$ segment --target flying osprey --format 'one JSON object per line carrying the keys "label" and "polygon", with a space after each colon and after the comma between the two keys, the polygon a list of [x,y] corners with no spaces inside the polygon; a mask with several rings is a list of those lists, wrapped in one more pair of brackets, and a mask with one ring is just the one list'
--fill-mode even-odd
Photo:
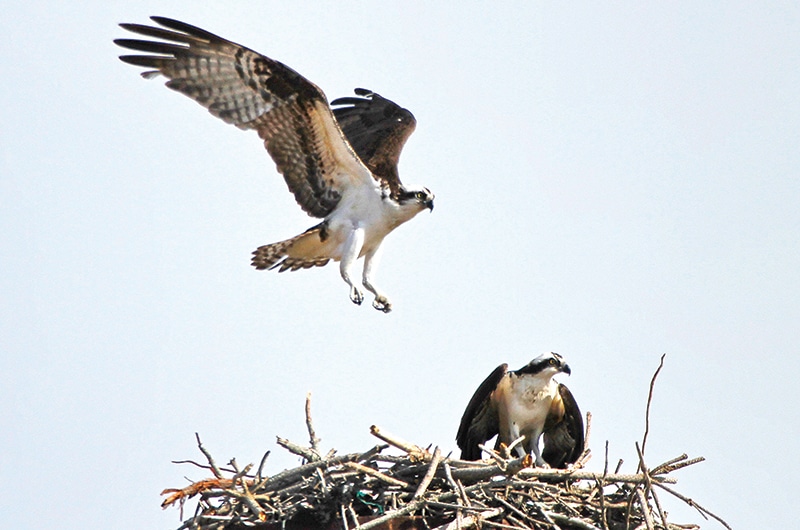
{"label": "flying osprey", "polygon": [[[566,386],[557,382],[552,377],[558,373],[571,374],[570,368],[557,353],[547,353],[536,358],[519,370],[509,372],[507,364],[499,365],[477,389],[463,414],[456,438],[463,460],[480,460],[482,450],[477,446],[497,435],[496,449],[502,444],[509,445],[521,436],[525,436],[524,441],[513,448],[518,456],[523,457],[533,452],[536,465],[540,467],[564,468],[576,461],[583,451],[584,439],[583,419],[577,404]],[[543,435],[543,448],[540,452],[539,439]]]}
{"label": "flying osprey", "polygon": [[120,24],[125,29],[157,40],[116,39],[116,45],[150,54],[120,56],[123,62],[154,69],[141,74],[147,79],[162,74],[168,79],[166,86],[190,97],[208,109],[211,114],[242,129],[255,129],[301,208],[313,217],[322,218],[322,222],[295,237],[257,248],[251,263],[258,269],[295,270],[325,265],[331,260],[340,261],[340,275],[350,287],[350,300],[360,305],[365,297],[351,278],[355,260],[364,257],[362,285],[375,296],[373,307],[384,312],[392,310],[389,300],[372,282],[381,244],[387,234],[425,209],[433,210],[434,195],[426,188],[407,189],[400,181],[397,166],[402,147],[415,128],[416,121],[409,111],[368,90],[355,89],[358,96],[334,100],[334,111],[318,87],[284,64],[194,26],[164,17],[150,17],[153,21],[167,29],[136,24]]}

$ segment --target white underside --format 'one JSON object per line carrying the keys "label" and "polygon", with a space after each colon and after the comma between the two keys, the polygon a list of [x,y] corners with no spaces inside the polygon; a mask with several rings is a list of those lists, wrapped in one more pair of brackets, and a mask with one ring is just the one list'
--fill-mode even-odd
{"label": "white underside", "polygon": [[500,441],[508,445],[521,436],[525,436],[525,441],[514,448],[520,458],[530,451],[534,453],[537,466],[545,466],[539,447],[539,440],[554,398],[558,392],[558,385],[552,378],[553,372],[547,370],[543,373],[534,375],[524,374],[519,377],[510,373],[501,381],[500,385],[507,385],[503,392],[497,393],[505,403],[498,405],[500,429]]}
{"label": "white underside", "polygon": [[364,265],[362,275],[362,285],[376,296],[373,305],[378,309],[388,312],[391,307],[385,295],[375,287],[372,279],[376,269],[381,243],[386,236],[399,225],[411,219],[426,207],[415,201],[409,201],[404,204],[399,204],[383,194],[376,182],[374,186],[352,186],[347,189],[336,208],[326,219],[328,238],[324,244],[326,256],[340,262],[340,274],[351,289],[350,297],[353,302],[360,304],[364,296],[352,280],[354,265],[358,258],[364,256]]}

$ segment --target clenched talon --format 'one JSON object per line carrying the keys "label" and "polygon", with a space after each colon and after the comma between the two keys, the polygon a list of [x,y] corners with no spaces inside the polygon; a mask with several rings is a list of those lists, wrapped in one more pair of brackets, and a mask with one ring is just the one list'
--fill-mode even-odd
{"label": "clenched talon", "polygon": [[385,313],[389,313],[391,310],[391,305],[387,298],[383,296],[380,296],[375,298],[373,302],[373,307],[376,309]]}
{"label": "clenched talon", "polygon": [[361,305],[362,301],[363,303],[364,298],[363,294],[355,287],[351,287],[350,297],[351,301],[357,305]]}

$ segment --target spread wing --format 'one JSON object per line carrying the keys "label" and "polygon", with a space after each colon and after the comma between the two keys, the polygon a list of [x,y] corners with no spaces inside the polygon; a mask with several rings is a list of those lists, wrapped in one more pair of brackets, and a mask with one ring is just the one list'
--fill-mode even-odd
{"label": "spread wing", "polygon": [[508,370],[508,365],[504,363],[496,368],[481,384],[475,392],[468,404],[463,414],[456,438],[458,446],[462,451],[461,460],[479,460],[481,456],[481,450],[478,446],[499,433],[499,418],[496,408],[492,405],[490,397]]}
{"label": "spread wing", "polygon": [[582,453],[584,448],[584,426],[581,412],[572,394],[564,384],[558,385],[560,400],[554,400],[553,406],[545,424],[543,435],[543,446],[542,457],[552,468],[566,468],[568,464],[575,463]]}
{"label": "spread wing", "polygon": [[334,209],[345,189],[354,184],[376,184],[366,166],[360,161],[346,141],[334,118],[325,96],[319,88],[289,67],[247,48],[185,23],[162,17],[150,17],[153,21],[167,29],[135,24],[120,24],[125,30],[159,40],[118,39],[114,42],[122,47],[147,53],[147,55],[127,55],[119,57],[123,62],[154,69],[141,74],[147,78],[160,74],[168,78],[167,86],[190,97],[208,109],[211,114],[242,129],[254,129],[264,141],[266,147],[300,206],[310,215],[323,218]]}
{"label": "spread wing", "polygon": [[411,112],[391,101],[367,89],[357,88],[355,94],[363,97],[346,97],[337,99],[331,102],[334,114],[349,143],[374,175],[387,183],[394,195],[398,194],[401,187],[398,170],[398,163],[403,146],[416,127],[416,120]]}

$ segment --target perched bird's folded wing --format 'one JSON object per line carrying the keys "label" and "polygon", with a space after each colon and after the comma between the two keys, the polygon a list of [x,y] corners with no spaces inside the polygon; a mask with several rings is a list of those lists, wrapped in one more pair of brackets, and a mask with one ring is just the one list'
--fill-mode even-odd
{"label": "perched bird's folded wing", "polygon": [[544,426],[542,458],[553,468],[566,468],[568,464],[576,462],[582,453],[584,444],[584,426],[581,412],[572,394],[565,385],[559,384],[558,388],[560,399],[554,400],[551,412]]}
{"label": "perched bird's folded wing", "polygon": [[481,384],[471,398],[463,414],[456,438],[458,446],[462,449],[461,458],[465,460],[479,460],[481,456],[481,450],[478,446],[499,433],[499,420],[498,413],[491,399],[491,395],[507,372],[509,366],[504,363],[496,368]]}

